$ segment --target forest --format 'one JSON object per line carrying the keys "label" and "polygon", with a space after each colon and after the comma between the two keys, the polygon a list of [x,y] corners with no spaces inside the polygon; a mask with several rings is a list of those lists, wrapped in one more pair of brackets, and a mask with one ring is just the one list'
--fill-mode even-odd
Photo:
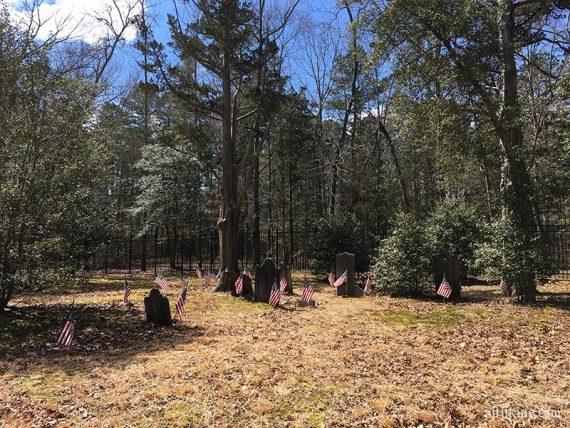
{"label": "forest", "polygon": [[570,0],[129,0],[0,0],[0,426],[352,427],[535,426],[562,427],[570,418],[568,343],[570,327]]}

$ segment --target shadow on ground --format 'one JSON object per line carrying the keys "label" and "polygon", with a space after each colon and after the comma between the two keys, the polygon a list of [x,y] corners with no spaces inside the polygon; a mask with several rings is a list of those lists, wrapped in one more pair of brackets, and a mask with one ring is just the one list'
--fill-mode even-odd
{"label": "shadow on ground", "polygon": [[82,371],[113,360],[124,360],[137,355],[174,347],[178,344],[191,342],[205,333],[202,328],[185,323],[169,327],[159,326],[146,322],[143,311],[115,303],[95,305],[91,304],[75,305],[76,323],[76,333],[74,343],[70,348],[62,348],[56,345],[57,336],[68,312],[70,305],[35,305],[12,308],[0,317],[0,374],[2,370],[2,364],[21,364],[25,365],[44,364],[55,365],[66,359],[62,367],[67,371]]}

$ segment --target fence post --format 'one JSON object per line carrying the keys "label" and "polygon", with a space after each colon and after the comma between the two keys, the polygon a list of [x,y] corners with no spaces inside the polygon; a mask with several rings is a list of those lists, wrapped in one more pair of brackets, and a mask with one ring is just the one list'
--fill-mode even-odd
{"label": "fence post", "polygon": [[213,269],[213,261],[214,257],[213,252],[213,231],[210,231],[210,239],[209,243],[210,247],[210,269],[214,270]]}
{"label": "fence post", "polygon": [[157,227],[155,231],[154,242],[154,274],[157,275],[157,259],[158,241],[158,229]]}
{"label": "fence post", "polygon": [[105,253],[105,263],[104,267],[105,273],[106,275],[108,272],[108,257],[109,243],[109,239],[107,236],[106,240]]}

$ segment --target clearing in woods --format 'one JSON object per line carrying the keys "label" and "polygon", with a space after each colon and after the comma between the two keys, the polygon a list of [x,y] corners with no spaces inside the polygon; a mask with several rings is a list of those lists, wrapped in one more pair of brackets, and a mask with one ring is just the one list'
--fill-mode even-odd
{"label": "clearing in woods", "polygon": [[[464,287],[465,303],[444,305],[438,300],[397,299],[380,296],[357,299],[336,298],[332,288],[320,284],[315,295],[317,309],[295,309],[302,277],[295,277],[296,296],[283,296],[284,307],[273,311],[267,304],[252,303],[220,293],[209,293],[194,279],[190,279],[185,322],[172,328],[155,327],[144,322],[143,298],[151,287],[150,277],[130,281],[132,306],[127,310],[122,303],[122,278],[95,278],[70,293],[18,299],[6,317],[0,319],[0,426],[129,426],[304,427],[337,426],[512,426],[567,426],[570,417],[569,304],[570,284],[558,282],[542,287],[538,305],[531,307],[513,306],[500,296],[499,286]],[[77,341],[69,351],[55,347],[56,334],[73,299],[77,308]],[[168,296],[173,313],[179,289],[173,278]]]}

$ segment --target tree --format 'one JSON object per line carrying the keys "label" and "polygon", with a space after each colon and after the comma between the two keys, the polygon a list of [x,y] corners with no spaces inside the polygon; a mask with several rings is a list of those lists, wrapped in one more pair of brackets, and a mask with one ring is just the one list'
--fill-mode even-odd
{"label": "tree", "polygon": [[[377,28],[379,35],[385,46],[391,46],[401,53],[407,47],[413,46],[426,70],[434,49],[438,52],[437,73],[432,75],[435,82],[443,83],[446,78],[451,79],[464,96],[470,99],[473,107],[482,113],[490,122],[501,153],[501,197],[503,218],[510,221],[527,248],[532,247],[536,228],[535,205],[531,178],[528,172],[525,141],[519,94],[517,57],[521,55],[522,47],[540,43],[551,43],[564,51],[567,42],[538,26],[546,21],[553,25],[562,10],[568,8],[568,2],[526,1],[501,0],[491,3],[473,0],[433,2],[421,0],[406,2],[396,0],[388,3]],[[512,281],[518,300],[525,302],[533,301],[535,297],[535,274],[531,262],[523,261],[519,273]],[[425,50],[426,45],[433,48]]]}

